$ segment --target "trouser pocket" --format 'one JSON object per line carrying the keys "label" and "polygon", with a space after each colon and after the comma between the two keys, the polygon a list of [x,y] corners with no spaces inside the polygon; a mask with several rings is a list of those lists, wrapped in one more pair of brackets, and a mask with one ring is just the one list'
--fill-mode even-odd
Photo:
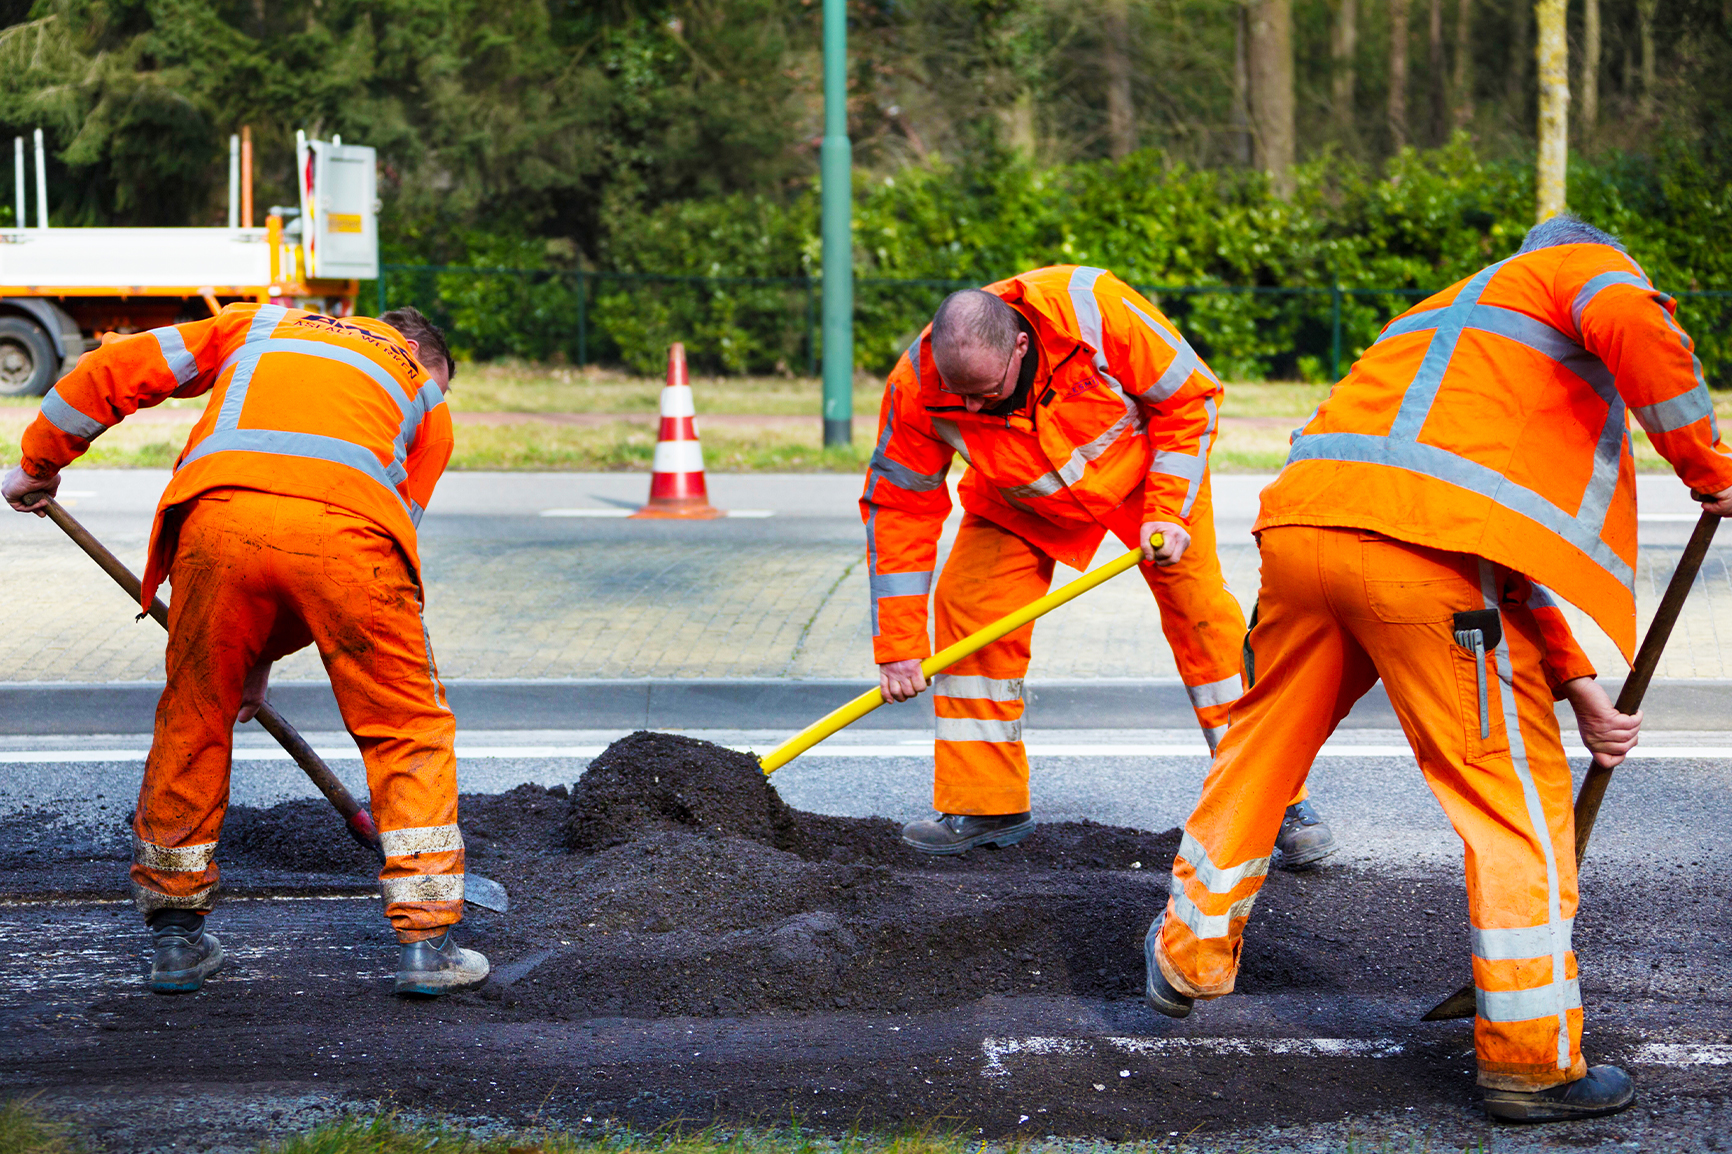
{"label": "trouser pocket", "polygon": [[1473,686],[1471,698],[1464,712],[1477,719],[1477,732],[1469,732],[1469,746],[1473,748],[1476,735],[1482,752],[1490,742],[1493,730],[1491,711],[1491,682],[1495,677],[1495,654],[1503,636],[1500,614],[1495,608],[1459,612],[1453,615],[1453,634],[1456,645],[1471,657]]}

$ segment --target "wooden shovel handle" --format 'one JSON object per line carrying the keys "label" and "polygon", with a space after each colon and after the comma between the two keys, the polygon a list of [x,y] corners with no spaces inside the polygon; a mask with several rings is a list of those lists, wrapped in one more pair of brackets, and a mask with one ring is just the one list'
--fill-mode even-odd
{"label": "wooden shovel handle", "polygon": [[[268,703],[260,707],[256,719],[283,747],[342,816],[351,837],[383,858],[380,836],[371,816],[288,721]],[[116,582],[137,605],[142,599],[142,582],[57,501],[50,499],[46,504],[47,515]],[[167,629],[169,612],[160,598],[154,598],[147,614]]]}
{"label": "wooden shovel handle", "polygon": [[[1639,709],[1686,599],[1710,547],[1721,518],[1713,513],[1703,511],[1682,553],[1616,702],[1619,713],[1632,714]],[[1576,798],[1574,810],[1576,856],[1578,867],[1582,862],[1601,805],[1614,769],[1591,764]]]}

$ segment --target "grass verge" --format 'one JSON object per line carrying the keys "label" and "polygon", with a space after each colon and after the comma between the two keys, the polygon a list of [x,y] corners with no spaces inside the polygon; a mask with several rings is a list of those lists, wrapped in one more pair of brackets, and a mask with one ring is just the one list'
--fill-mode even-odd
{"label": "grass verge", "polygon": [[84,1148],[72,1135],[69,1125],[43,1118],[28,1099],[0,1102],[0,1154],[76,1154]]}
{"label": "grass verge", "polygon": [[917,1133],[893,1137],[851,1137],[836,1139],[803,1133],[797,1127],[726,1133],[711,1129],[696,1132],[662,1131],[646,1134],[625,1131],[602,1137],[583,1137],[552,1130],[531,1130],[485,1136],[453,1127],[404,1125],[388,1114],[369,1119],[354,1119],[331,1123],[263,1148],[266,1154],[977,1154],[980,1144],[939,1133]]}

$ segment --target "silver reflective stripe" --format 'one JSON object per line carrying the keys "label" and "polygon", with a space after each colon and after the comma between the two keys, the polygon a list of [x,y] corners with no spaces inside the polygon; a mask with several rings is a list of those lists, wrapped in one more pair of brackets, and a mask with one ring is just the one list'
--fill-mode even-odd
{"label": "silver reflective stripe", "polygon": [[213,884],[188,895],[170,895],[142,885],[135,881],[130,884],[136,909],[146,914],[163,909],[208,909],[213,904],[218,885]]}
{"label": "silver reflective stripe", "polygon": [[1189,927],[1194,936],[1200,939],[1219,939],[1228,937],[1233,920],[1250,916],[1257,895],[1253,893],[1233,903],[1225,913],[1213,915],[1205,914],[1185,892],[1182,884],[1175,878],[1170,881],[1169,893],[1171,898],[1173,914]]}
{"label": "silver reflective stripe", "polygon": [[215,424],[215,429],[237,428],[252,374],[256,367],[257,357],[247,360],[242,359],[247,346],[265,342],[287,313],[285,306],[267,305],[259,309],[250,325],[241,350],[229,358],[219,369],[219,375],[234,366],[234,372],[224,392],[224,399]]}
{"label": "silver reflective stripe", "polygon": [[[1212,894],[1226,895],[1248,878],[1267,876],[1270,857],[1250,860],[1229,868],[1217,867],[1210,859],[1204,846],[1187,831],[1183,835],[1177,856],[1193,865],[1197,881]],[[1174,875],[1173,887],[1182,889],[1182,884]]]}
{"label": "silver reflective stripe", "polygon": [[1034,497],[1053,496],[1067,487],[1057,472],[1048,472],[1030,482],[1020,485],[999,487],[999,492],[1007,498],[1014,501]]}
{"label": "silver reflective stripe", "polygon": [[1428,331],[1435,328],[1437,320],[1448,310],[1444,308],[1434,308],[1396,318],[1388,324],[1373,343],[1374,345],[1395,337],[1421,331]]}
{"label": "silver reflective stripe", "polygon": [[94,440],[110,427],[86,415],[72,406],[63,399],[55,386],[42,398],[40,414],[54,426],[70,436],[87,441]]}
{"label": "silver reflective stripe", "polygon": [[196,359],[187,348],[183,337],[174,326],[150,330],[150,334],[155,338],[169,370],[179,385],[184,386],[196,378],[200,372]]}
{"label": "silver reflective stripe", "polygon": [[[1508,632],[1504,632],[1495,651],[1487,655],[1501,681],[1500,696],[1511,764],[1521,787],[1532,838],[1542,849],[1546,873],[1548,949],[1528,957],[1550,953],[1553,979],[1546,987],[1514,994],[1478,992],[1480,1014],[1489,1021],[1516,1021],[1556,1015],[1558,1026],[1557,1068],[1566,1072],[1571,1068],[1570,1037],[1566,1012],[1581,1007],[1578,983],[1566,978],[1566,957],[1571,947],[1571,924],[1562,916],[1560,874],[1545,811],[1525,754],[1525,737],[1521,729]],[[1482,558],[1480,562],[1480,579],[1485,608],[1496,610],[1499,605],[1500,572],[1497,566]]]}
{"label": "silver reflective stripe", "polygon": [[998,679],[975,675],[936,674],[932,681],[934,696],[958,699],[990,700],[996,702],[1021,701],[1023,694],[1023,678]]}
{"label": "silver reflective stripe", "polygon": [[1200,374],[1213,383],[1219,382],[1206,364],[1185,339],[1174,335],[1127,299],[1126,309],[1137,317],[1155,334],[1174,351],[1174,357],[1165,371],[1143,394],[1145,399],[1157,402],[1168,399],[1178,391],[1193,373]]}
{"label": "silver reflective stripe", "polygon": [[1574,521],[1582,530],[1592,532],[1598,540],[1617,491],[1617,484],[1624,458],[1633,454],[1629,440],[1626,407],[1621,397],[1614,392],[1596,445],[1594,464]]}
{"label": "silver reflective stripe", "polygon": [[1582,317],[1587,307],[1601,291],[1611,286],[1621,284],[1633,286],[1646,291],[1652,291],[1652,286],[1644,277],[1626,272],[1606,272],[1589,279],[1578,292],[1571,305],[1572,322],[1577,333],[1581,332]]}
{"label": "silver reflective stripe", "polygon": [[1149,473],[1178,477],[1189,482],[1186,495],[1181,504],[1180,517],[1188,517],[1199,493],[1202,481],[1207,471],[1210,444],[1218,422],[1216,400],[1211,396],[1203,402],[1208,421],[1205,432],[1199,438],[1198,451],[1194,456],[1164,449],[1156,453],[1150,468]]}
{"label": "silver reflective stripe", "polygon": [[464,842],[458,825],[454,824],[380,831],[381,846],[387,857],[409,856],[424,853],[460,851],[464,849]]}
{"label": "silver reflective stripe", "polygon": [[424,513],[424,508],[411,499],[408,503],[408,511],[412,524],[418,528],[421,519]]}
{"label": "silver reflective stripe", "polygon": [[910,362],[917,388],[922,387],[921,370],[920,362],[925,338],[924,332],[917,336],[905,354]]}
{"label": "silver reflective stripe", "polygon": [[464,873],[453,874],[421,875],[381,879],[380,883],[383,900],[388,904],[395,903],[455,902],[464,900]]}
{"label": "silver reflective stripe", "polygon": [[933,429],[943,441],[948,444],[960,455],[969,466],[973,464],[965,442],[961,435],[955,422],[944,418],[932,418]]}
{"label": "silver reflective stripe", "polygon": [[925,596],[930,590],[933,575],[932,571],[924,571],[869,575],[870,594],[873,600],[886,597],[913,596]]}
{"label": "silver reflective stripe", "polygon": [[1102,316],[1093,287],[1106,270],[1079,266],[1073,273],[1068,288],[1082,339],[1094,352],[1094,365],[1098,373],[1126,405],[1127,409],[1138,414],[1140,428],[1140,408],[1126,393],[1122,385],[1112,373],[1104,351],[1104,337]]}
{"label": "silver reflective stripe", "polygon": [[1219,726],[1202,729],[1211,755],[1213,755],[1217,749],[1220,742],[1227,732],[1227,726]]}
{"label": "silver reflective stripe", "polygon": [[260,452],[328,461],[348,466],[369,476],[401,499],[385,467],[372,452],[360,445],[340,439],[313,434],[276,430],[236,429],[214,432],[207,437],[182,461],[183,465],[219,453],[233,451]]}
{"label": "silver reflective stripe", "polygon": [[[405,466],[409,450],[425,417],[445,402],[444,393],[435,382],[429,381],[415,396],[406,410],[397,436],[394,442],[394,459],[399,466]],[[406,467],[403,471],[405,482],[407,478]]]}
{"label": "silver reflective stripe", "polygon": [[133,859],[135,863],[149,869],[165,872],[202,872],[211,865],[217,847],[215,842],[189,846],[172,848],[145,841],[135,833],[133,837]]}
{"label": "silver reflective stripe", "polygon": [[1632,409],[1632,413],[1644,430],[1652,435],[1681,429],[1713,415],[1713,404],[1707,389],[1699,384],[1690,391],[1669,400]]}
{"label": "silver reflective stripe", "polygon": [[1480,296],[1491,279],[1505,262],[1500,262],[1482,270],[1464,284],[1451,304],[1443,310],[1426,351],[1387,435],[1390,440],[1414,441],[1423,427],[1462,334],[1475,310]]}
{"label": "silver reflective stripe", "polygon": [[1021,719],[1007,720],[937,717],[936,722],[936,740],[947,742],[973,742],[1010,743],[1021,742]]}
{"label": "silver reflective stripe", "polygon": [[1049,472],[1026,484],[1001,488],[1000,491],[1008,497],[1050,496],[1075,483],[1084,476],[1088,463],[1096,459],[1128,429],[1139,423],[1135,411],[1127,411],[1110,427],[1085,444],[1074,449],[1066,463],[1055,472]]}
{"label": "silver reflective stripe", "polygon": [[[1495,929],[1472,928],[1472,952],[1474,956],[1487,961],[1535,959],[1544,956],[1549,957],[1553,952],[1553,928],[1548,924],[1527,927]],[[1573,926],[1573,918],[1562,919],[1565,949],[1569,950]]]}
{"label": "silver reflective stripe", "polygon": [[935,490],[943,486],[948,469],[931,474],[920,474],[906,466],[880,454],[871,459],[869,471],[906,491],[913,492],[923,492]]}
{"label": "silver reflective stripe", "polygon": [[1486,991],[1476,989],[1476,1012],[1479,1017],[1489,1022],[1522,1022],[1557,1016],[1560,1022],[1559,1039],[1559,1068],[1567,1071],[1570,1041],[1566,1015],[1568,1011],[1581,1009],[1579,980],[1569,979],[1563,982],[1534,989],[1511,991]]}
{"label": "silver reflective stripe", "polygon": [[1236,674],[1215,682],[1192,686],[1186,685],[1186,692],[1194,709],[1199,709],[1231,704],[1243,694],[1243,685],[1241,677]]}
{"label": "silver reflective stripe", "polygon": [[250,325],[244,341],[251,342],[267,339],[281,323],[288,310],[286,306],[268,304],[263,306],[255,313],[253,321]]}
{"label": "silver reflective stripe", "polygon": [[[1578,520],[1535,492],[1518,485],[1492,469],[1434,446],[1369,434],[1331,433],[1300,437],[1290,449],[1289,461],[1314,460],[1350,461],[1401,468],[1432,477],[1482,495],[1548,529],[1581,550],[1626,587],[1633,590],[1633,570],[1597,535],[1603,516]],[[1605,509],[1605,502],[1584,499],[1583,510]]]}

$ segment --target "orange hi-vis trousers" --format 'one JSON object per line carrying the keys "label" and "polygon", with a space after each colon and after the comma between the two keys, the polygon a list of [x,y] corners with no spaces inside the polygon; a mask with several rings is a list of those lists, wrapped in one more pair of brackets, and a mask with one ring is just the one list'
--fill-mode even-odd
{"label": "orange hi-vis trousers", "polygon": [[[462,918],[464,849],[458,826],[453,717],[446,704],[423,627],[419,585],[392,538],[370,520],[316,501],[237,489],[217,489],[199,496],[185,512],[172,565],[167,674],[134,821],[133,891],[142,912],[173,908],[209,911],[218,886],[215,848],[228,802],[233,728],[248,671],[262,658],[275,660],[314,642],[328,671],[346,727],[360,748],[386,857],[380,876],[386,914],[403,943],[434,936]],[[334,813],[329,836],[346,836]]]}
{"label": "orange hi-vis trousers", "polygon": [[[1336,725],[1380,676],[1428,783],[1463,840],[1478,1010],[1474,1029],[1481,1086],[1531,1091],[1578,1078],[1587,1072],[1580,1054],[1582,1011],[1571,932],[1577,901],[1571,780],[1542,663],[1545,644],[1531,608],[1508,594],[1525,581],[1480,558],[1405,544],[1369,532],[1287,525],[1261,534],[1262,574],[1258,618],[1248,640],[1250,686],[1240,699],[1178,850],[1165,914],[1150,931],[1161,971],[1179,992],[1204,999],[1232,992],[1248,916],[1264,878],[1287,799]],[[1503,638],[1480,659],[1455,639],[1456,612],[1499,610]],[[1479,680],[1484,673],[1487,709],[1482,719]]]}
{"label": "orange hi-vis trousers", "polygon": [[[937,674],[933,680],[936,738],[934,806],[943,813],[997,815],[1029,811],[1029,763],[1022,740],[1023,682],[1030,660],[1033,622]],[[1190,547],[1178,563],[1168,567],[1138,566],[1158,603],[1163,628],[1199,722],[1212,749],[1225,729],[1229,708],[1242,691],[1240,665],[1245,626],[1242,610],[1225,585],[1217,553],[1210,489],[1206,476],[1193,506]],[[1046,594],[1052,583],[1055,561],[1023,538],[975,514],[966,512],[957,538],[936,585],[934,596],[935,642],[941,649]]]}

